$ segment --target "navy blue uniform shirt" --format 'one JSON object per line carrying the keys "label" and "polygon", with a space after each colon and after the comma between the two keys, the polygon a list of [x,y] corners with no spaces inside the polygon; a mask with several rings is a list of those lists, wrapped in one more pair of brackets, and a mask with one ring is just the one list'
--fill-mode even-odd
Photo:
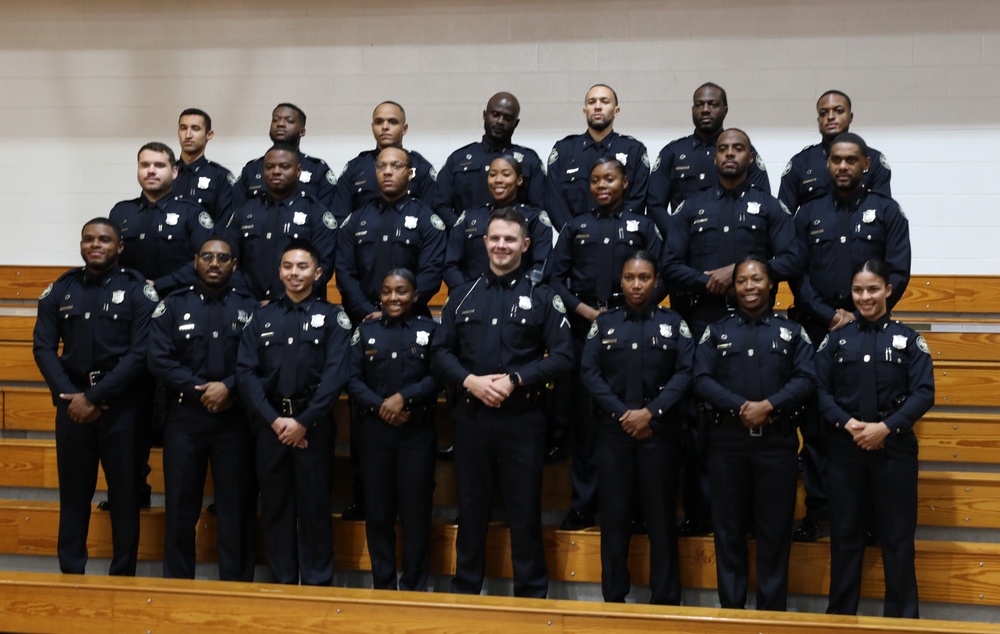
{"label": "navy blue uniform shirt", "polygon": [[[852,418],[868,422],[884,422],[894,434],[906,433],[934,404],[934,380],[931,354],[924,338],[908,327],[886,315],[871,323],[856,313],[856,320],[830,333],[821,344],[816,355],[816,366],[820,410],[825,421],[841,429]],[[862,392],[870,385],[875,385],[875,415],[864,416]]]}
{"label": "navy blue uniform shirt", "polygon": [[[280,416],[271,402],[275,398],[308,399],[308,407],[292,417],[302,426],[311,427],[321,424],[332,424],[331,409],[347,382],[349,375],[349,348],[353,327],[346,313],[314,295],[297,304],[284,297],[258,309],[243,331],[237,358],[236,379],[245,407],[263,424],[268,426]],[[279,387],[282,365],[295,364],[295,386],[291,393],[282,393]]]}
{"label": "navy blue uniform shirt", "polygon": [[538,208],[545,208],[545,176],[542,163],[535,151],[516,144],[495,148],[485,138],[481,140],[455,150],[446,160],[438,176],[437,185],[446,209],[442,216],[448,226],[453,226],[462,212],[485,205],[493,201],[488,189],[487,176],[492,160],[509,154],[520,162],[524,181],[519,190],[519,202]]}
{"label": "navy blue uniform shirt", "polygon": [[815,375],[813,363],[813,347],[803,328],[796,322],[768,313],[753,319],[739,311],[706,328],[695,351],[694,378],[694,391],[697,396],[719,410],[735,415],[746,401],[769,401],[774,409],[774,415],[791,413],[815,391]]}
{"label": "navy blue uniform shirt", "polygon": [[851,289],[853,268],[871,258],[883,259],[889,266],[893,294],[887,299],[890,310],[903,295],[910,277],[911,254],[908,221],[895,200],[876,192],[868,192],[862,188],[848,199],[836,193],[814,200],[799,208],[794,218],[800,255],[803,259],[801,284],[793,286],[796,306],[805,311],[805,315],[825,324],[830,323],[837,308],[854,311]]}
{"label": "navy blue uniform shirt", "polygon": [[232,208],[233,188],[236,178],[228,169],[202,156],[189,165],[180,160],[177,161],[178,175],[174,180],[171,192],[174,196],[196,203],[209,213],[214,221],[223,222],[229,215]]}
{"label": "navy blue uniform shirt", "polygon": [[[343,221],[347,216],[367,204],[379,200],[381,196],[377,181],[375,162],[380,150],[376,149],[362,152],[347,164],[337,180],[336,192],[331,210],[339,222]],[[412,166],[408,191],[409,195],[420,200],[440,214],[445,207],[436,185],[436,174],[432,165],[421,155],[414,151],[408,151]]]}
{"label": "navy blue uniform shirt", "polygon": [[[653,164],[649,180],[649,189],[647,199],[648,213],[663,231],[667,225],[668,207],[675,213],[680,204],[697,192],[711,188],[719,182],[715,163],[716,143],[705,143],[696,134],[692,135],[675,140],[663,147]],[[770,186],[764,161],[754,147],[750,147],[757,159],[750,164],[747,180],[759,190],[770,193]]]}
{"label": "navy blue uniform shirt", "polygon": [[417,309],[425,310],[428,302],[440,290],[445,252],[445,224],[424,202],[405,196],[391,203],[381,198],[365,206],[348,217],[341,229],[336,262],[336,282],[341,294],[344,307],[354,321],[359,322],[367,315],[378,310],[382,285],[386,273],[393,268],[405,267],[416,275]]}
{"label": "navy blue uniform shirt", "polygon": [[[831,190],[828,166],[828,147],[822,144],[808,146],[791,158],[782,174],[778,198],[793,212],[806,203],[829,194]],[[863,175],[862,185],[865,189],[876,191],[891,198],[891,171],[888,161],[882,153],[873,148],[868,148],[868,155],[871,159],[869,170]]]}
{"label": "navy blue uniform shirt", "polygon": [[228,221],[225,231],[226,238],[237,250],[236,254],[248,289],[257,300],[271,299],[285,293],[279,275],[280,261],[285,246],[294,238],[309,240],[319,253],[323,273],[315,286],[322,289],[333,276],[338,224],[333,214],[301,189],[278,202],[269,192],[254,198],[246,204],[236,209]]}
{"label": "navy blue uniform shirt", "polygon": [[600,314],[593,324],[584,345],[581,363],[581,380],[604,415],[598,422],[619,425],[619,419],[627,410],[645,407],[654,415],[650,425],[655,427],[664,423],[663,419],[683,398],[690,384],[694,353],[692,335],[683,319],[675,312],[651,303],[639,312],[627,306]]}
{"label": "navy blue uniform shirt", "polygon": [[[302,188],[329,211],[333,206],[337,181],[336,175],[323,160],[308,155],[300,151],[298,153],[302,171],[299,180]],[[264,157],[247,162],[233,187],[233,208],[237,209],[252,198],[260,196],[267,192],[263,177]]]}
{"label": "navy blue uniform shirt", "polygon": [[546,208],[552,216],[558,230],[573,217],[585,213],[597,204],[590,192],[591,173],[598,159],[605,157],[616,159],[624,165],[629,184],[625,196],[624,210],[641,215],[646,213],[646,201],[650,167],[646,147],[636,139],[613,132],[601,141],[595,141],[589,132],[567,136],[555,144],[548,158],[549,195],[546,201]]}
{"label": "navy blue uniform shirt", "polygon": [[[59,394],[83,393],[92,404],[105,403],[129,389],[144,376],[147,340],[147,329],[151,315],[159,299],[153,287],[146,284],[142,275],[135,271],[116,266],[96,278],[83,267],[68,271],[46,289],[39,298],[37,319],[33,335],[33,352],[35,360],[51,391],[54,404],[59,400]],[[90,385],[89,374],[94,371],[107,373],[94,386]],[[64,347],[59,354],[60,341]]]}

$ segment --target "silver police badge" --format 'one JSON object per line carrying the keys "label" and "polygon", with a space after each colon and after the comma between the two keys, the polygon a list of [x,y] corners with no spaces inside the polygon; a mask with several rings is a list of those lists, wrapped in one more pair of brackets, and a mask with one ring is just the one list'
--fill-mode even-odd
{"label": "silver police badge", "polygon": [[660,335],[665,338],[670,338],[673,334],[671,325],[667,324],[660,324],[659,329]]}
{"label": "silver police badge", "polygon": [[414,216],[404,216],[404,227],[411,230],[417,228],[418,222],[418,218]]}
{"label": "silver police badge", "polygon": [[199,189],[208,189],[211,183],[211,179],[207,177],[199,177],[197,187]]}
{"label": "silver police badge", "polygon": [[894,335],[892,341],[892,347],[896,349],[901,350],[905,349],[907,345],[907,337],[904,335]]}
{"label": "silver police badge", "polygon": [[325,316],[322,314],[314,314],[310,316],[310,326],[313,328],[320,328],[324,326],[325,322]]}
{"label": "silver police badge", "polygon": [[638,220],[626,220],[626,230],[630,232],[639,232],[639,224],[640,224]]}
{"label": "silver police badge", "polygon": [[759,202],[749,201],[747,203],[747,213],[754,215],[759,215],[760,213],[761,204]]}
{"label": "silver police badge", "polygon": [[788,342],[792,341],[793,335],[792,331],[790,329],[783,327],[779,327],[779,335],[782,340]]}
{"label": "silver police badge", "polygon": [[172,226],[177,225],[179,218],[179,214],[171,212],[166,213],[165,224]]}
{"label": "silver police badge", "polygon": [[623,166],[627,165],[628,155],[625,153],[616,153],[615,157]]}
{"label": "silver police badge", "polygon": [[417,345],[424,346],[429,345],[429,337],[430,333],[427,331],[417,331],[415,340]]}
{"label": "silver police badge", "polygon": [[111,302],[115,304],[120,304],[124,302],[125,296],[125,290],[115,290],[112,294]]}
{"label": "silver police badge", "polygon": [[532,307],[532,302],[530,296],[520,296],[518,299],[518,308],[524,310],[530,310]]}
{"label": "silver police badge", "polygon": [[868,209],[863,212],[862,217],[862,221],[865,223],[871,223],[875,221],[876,217],[876,209]]}
{"label": "silver police badge", "polygon": [[304,225],[307,219],[307,215],[302,212],[297,211],[293,213],[293,218],[292,222],[296,225]]}
{"label": "silver police badge", "polygon": [[311,182],[312,176],[310,171],[303,170],[300,174],[299,181],[303,183],[307,183]]}
{"label": "silver police badge", "polygon": [[523,163],[524,159],[524,154],[520,152],[513,152],[513,157],[517,162],[522,163]]}
{"label": "silver police badge", "polygon": [[237,321],[240,323],[245,324],[249,321],[250,317],[249,313],[243,309],[239,309],[237,315]]}

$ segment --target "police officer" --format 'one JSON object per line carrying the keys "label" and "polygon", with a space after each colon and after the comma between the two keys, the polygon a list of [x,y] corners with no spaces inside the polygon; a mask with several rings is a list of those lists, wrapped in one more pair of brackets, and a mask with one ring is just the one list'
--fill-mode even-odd
{"label": "police officer", "polygon": [[285,292],[279,273],[279,262],[285,247],[295,239],[310,241],[320,255],[320,268],[323,272],[317,283],[317,291],[325,298],[325,286],[332,276],[337,240],[337,222],[332,213],[314,199],[301,184],[302,167],[295,147],[283,142],[276,144],[265,153],[263,164],[266,191],[236,209],[228,221],[225,231],[226,240],[236,247],[248,289],[255,298],[262,301],[276,298]]}
{"label": "police officer", "polygon": [[[351,344],[351,376],[348,388],[362,419],[358,427],[366,502],[366,532],[375,589],[425,590],[429,568],[436,443],[433,415],[438,389],[436,380],[430,371],[430,341],[437,324],[432,318],[412,315],[416,281],[414,274],[406,269],[393,269],[387,273],[381,288],[382,318],[361,323],[355,331]],[[403,572],[397,584],[396,569],[396,514],[401,518],[403,533]]]}
{"label": "police officer", "polygon": [[305,240],[293,240],[286,245],[279,264],[285,295],[259,309],[242,333],[237,359],[236,378],[241,397],[257,428],[256,463],[260,492],[261,523],[269,567],[276,582],[285,584],[331,585],[334,565],[331,498],[334,431],[331,409],[348,379],[352,324],[346,314],[316,295],[313,284],[322,277],[318,251]]}
{"label": "police officer", "polygon": [[106,218],[96,218],[83,225],[80,247],[85,266],[66,272],[40,295],[34,335],[33,356],[49,387],[56,410],[55,423],[60,509],[57,549],[60,571],[69,574],[83,574],[88,559],[87,542],[92,500],[97,482],[99,460],[104,467],[111,504],[112,544],[113,552],[109,574],[135,576],[139,529],[138,485],[142,471],[141,449],[149,444],[139,419],[148,393],[142,384],[146,350],[146,328],[158,298],[155,289],[138,273],[118,265],[124,246],[118,224]]}
{"label": "police officer", "polygon": [[892,320],[888,311],[889,298],[897,293],[891,284],[892,270],[885,262],[872,259],[855,267],[851,291],[856,308],[855,319],[830,333],[821,343],[816,361],[820,406],[825,423],[832,427],[827,468],[831,517],[831,564],[829,614],[856,614],[860,593],[866,528],[873,517],[878,530],[885,576],[884,617],[918,618],[918,596],[914,563],[914,541],[917,517],[918,442],[912,427],[934,404],[934,381],[931,355],[923,337],[899,322]]}
{"label": "police officer", "polygon": [[756,534],[757,610],[786,610],[788,571],[797,484],[797,455],[796,410],[814,390],[813,347],[804,330],[796,323],[771,313],[775,284],[767,261],[752,256],[738,265],[732,275],[739,310],[704,330],[695,354],[694,391],[707,404],[708,456],[719,596],[722,608],[745,608],[748,573],[747,534],[751,526]]}
{"label": "police officer", "polygon": [[601,524],[602,589],[605,602],[624,602],[629,590],[630,577],[627,564],[634,509],[630,508],[634,490],[639,490],[650,542],[650,603],[679,605],[681,597],[675,514],[676,481],[680,447],[680,427],[674,415],[690,383],[694,349],[689,328],[677,313],[657,306],[653,299],[658,282],[659,262],[646,251],[637,251],[624,263],[621,279],[625,305],[597,316],[588,334],[581,361],[582,380],[597,405],[595,453],[598,475]]}
{"label": "police officer", "polygon": [[551,251],[556,232],[547,213],[529,205],[517,203],[519,192],[524,183],[522,163],[512,156],[504,155],[493,160],[487,173],[487,182],[492,201],[485,205],[464,211],[448,235],[443,277],[450,290],[481,276],[488,269],[489,261],[484,242],[489,216],[495,208],[513,207],[523,214],[528,222],[531,244],[523,259],[529,268],[541,274]]}
{"label": "police officer", "polygon": [[342,296],[344,307],[354,322],[380,318],[380,295],[381,283],[390,268],[405,267],[417,273],[417,314],[428,314],[427,303],[440,288],[445,248],[445,224],[425,203],[407,194],[412,165],[407,151],[396,147],[387,147],[378,154],[375,166],[380,194],[379,199],[367,204],[348,218],[341,229],[336,262],[336,282]]}
{"label": "police officer", "polygon": [[167,145],[157,142],[149,142],[142,146],[138,153],[137,177],[142,190],[138,198],[117,203],[110,211],[109,217],[121,227],[121,237],[126,248],[121,257],[121,265],[137,270],[163,294],[194,281],[194,272],[191,262],[199,246],[214,233],[214,223],[210,214],[198,205],[185,199],[175,199],[171,192],[177,169],[174,153]]}
{"label": "police officer", "polygon": [[534,150],[513,143],[512,136],[519,122],[520,106],[516,97],[508,92],[498,92],[490,98],[483,113],[484,135],[481,141],[472,143],[456,150],[447,158],[438,176],[437,184],[444,203],[448,208],[440,212],[448,227],[453,226],[462,212],[489,204],[492,200],[487,184],[486,176],[492,162],[495,158],[505,155],[513,156],[522,166],[523,184],[519,190],[517,201],[538,209],[545,208],[545,175],[542,162]]}
{"label": "police officer", "polygon": [[232,206],[232,185],[236,182],[236,178],[229,170],[205,157],[206,144],[214,137],[211,118],[205,111],[195,108],[188,108],[181,112],[178,123],[178,137],[181,148],[181,155],[178,164],[178,172],[172,187],[173,194],[197,203],[210,214],[214,222],[224,222],[229,216]]}
{"label": "police officer", "polygon": [[[336,175],[323,160],[308,155],[300,150],[301,139],[306,133],[306,115],[302,109],[292,103],[281,103],[273,110],[269,133],[272,144],[287,143],[293,147],[298,156],[302,169],[298,177],[305,191],[326,209],[332,209],[337,181]],[[267,191],[265,183],[264,157],[247,162],[233,187],[233,210],[242,206],[251,198],[262,195]]]}
{"label": "police officer", "polygon": [[548,174],[549,184],[546,201],[546,208],[552,216],[558,229],[572,218],[591,209],[594,205],[589,186],[589,176],[598,158],[615,158],[625,167],[627,179],[631,184],[624,206],[625,211],[644,215],[650,166],[645,146],[634,138],[615,133],[613,123],[620,110],[617,94],[608,85],[598,84],[590,88],[585,98],[583,111],[588,125],[587,132],[566,137],[555,144],[548,158]]}
{"label": "police officer", "polygon": [[211,461],[215,507],[218,520],[218,550],[219,576],[221,580],[253,581],[255,556],[253,531],[256,520],[256,489],[253,474],[253,440],[246,415],[236,396],[235,367],[241,333],[258,304],[252,296],[229,285],[236,263],[230,244],[214,237],[203,244],[194,262],[198,283],[172,293],[158,305],[151,320],[148,349],[149,372],[169,391],[169,410],[164,430],[163,464],[166,505],[164,536],[163,576],[167,578],[195,578],[196,527],[200,516],[207,469]]}
{"label": "police officer", "polygon": [[[909,281],[911,257],[908,221],[895,200],[877,191],[869,191],[864,185],[865,172],[871,168],[871,158],[865,141],[858,135],[849,132],[838,136],[830,145],[827,167],[832,186],[831,192],[800,207],[795,216],[796,233],[803,259],[801,283],[792,285],[795,297],[793,314],[803,324],[813,341],[821,341],[827,333],[854,320],[854,306],[851,293],[851,270],[857,265],[871,258],[881,259],[888,264],[893,292],[888,301],[889,311],[902,295]],[[818,413],[804,417],[802,431],[804,442],[804,480],[806,491],[806,514],[795,536],[796,541],[814,541],[825,534],[827,514],[825,476],[825,455]]]}
{"label": "police officer", "polygon": [[[332,210],[338,222],[342,222],[349,214],[361,208],[366,204],[378,200],[380,196],[375,168],[376,158],[379,152],[387,147],[402,148],[403,137],[408,129],[405,112],[401,105],[392,101],[385,101],[378,105],[373,112],[371,125],[377,149],[362,152],[348,163],[338,178]],[[410,150],[410,157],[413,165],[408,193],[440,213],[445,206],[439,195],[435,181],[436,173],[432,165],[419,153]]]}
{"label": "police officer", "polygon": [[[711,188],[717,183],[717,170],[715,162],[716,140],[722,131],[728,110],[727,92],[716,84],[709,82],[699,87],[693,95],[692,118],[695,128],[692,135],[675,140],[663,147],[654,161],[649,181],[648,212],[663,231],[669,225],[668,209],[675,212],[682,202],[698,191]],[[762,191],[769,193],[770,189],[765,163],[756,149],[750,148],[755,158],[750,166],[747,178],[750,183]]]}
{"label": "police officer", "polygon": [[[750,171],[755,162],[753,147],[747,134],[741,130],[733,128],[718,133],[714,148],[714,170],[718,181],[709,188],[693,192],[689,198],[671,211],[667,233],[668,246],[665,273],[672,283],[671,306],[683,315],[695,332],[703,332],[706,327],[724,317],[734,306],[732,281],[735,264],[750,255],[769,261],[776,282],[797,277],[799,265],[793,220],[787,210],[765,190],[759,189],[750,182]],[[685,460],[684,503],[685,521],[681,529],[681,535],[706,535],[711,525],[707,471],[699,448],[704,447],[704,439],[699,438],[695,408],[691,403],[685,423]]]}
{"label": "police officer", "polygon": [[526,219],[516,210],[506,208],[493,211],[486,238],[491,270],[478,279],[454,290],[442,311],[441,323],[432,340],[435,373],[447,381],[452,392],[453,436],[459,508],[456,572],[451,584],[452,593],[479,594],[482,588],[494,468],[499,470],[510,533],[514,596],[544,598],[548,589],[548,576],[541,530],[541,482],[546,421],[540,404],[546,384],[572,368],[572,344],[562,299],[546,286],[534,284],[524,272],[521,258],[529,246]]}
{"label": "police officer", "polygon": [[[790,160],[783,171],[778,198],[793,212],[810,200],[822,197],[829,193],[831,180],[827,168],[827,163],[831,142],[839,135],[848,131],[853,119],[851,99],[844,93],[837,90],[829,90],[818,99],[816,107],[821,143],[806,147]],[[891,197],[891,169],[885,156],[878,150],[868,147],[870,162],[868,171],[864,173],[862,181],[864,188],[877,191]]]}
{"label": "police officer", "polygon": [[[549,276],[552,287],[565,301],[570,314],[575,350],[575,360],[579,360],[586,336],[599,313],[623,304],[620,272],[625,261],[638,249],[646,250],[659,262],[662,257],[662,239],[650,218],[629,211],[626,200],[631,183],[626,176],[625,166],[615,158],[600,157],[592,170],[590,181],[591,194],[598,206],[572,219],[562,230],[550,259]],[[579,530],[593,525],[597,501],[597,474],[593,459],[593,433],[590,423],[588,396],[576,377],[568,377],[556,390],[557,406],[553,408],[558,438],[573,424],[572,477],[573,487],[571,508],[561,525],[562,530]],[[652,301],[658,304],[666,294],[659,283]]]}

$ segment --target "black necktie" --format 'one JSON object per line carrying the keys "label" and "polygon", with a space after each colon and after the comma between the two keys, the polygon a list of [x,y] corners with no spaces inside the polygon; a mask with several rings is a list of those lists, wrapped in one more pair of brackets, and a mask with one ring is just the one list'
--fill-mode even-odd
{"label": "black necktie", "polygon": [[719,222],[719,252],[716,260],[719,266],[728,266],[736,261],[734,245],[735,227],[735,208],[737,200],[732,196],[727,194],[723,196],[721,200]]}
{"label": "black necktie", "polygon": [[299,305],[293,304],[285,316],[282,362],[279,373],[278,390],[281,397],[290,398],[295,396],[297,385],[297,367],[298,361],[297,347],[299,333],[301,329],[301,309]]}
{"label": "black necktie", "polygon": [[82,305],[84,317],[88,324],[89,334],[82,337],[80,348],[80,360],[88,371],[96,369],[94,356],[95,324],[101,304],[103,289],[99,279],[91,278],[89,273],[84,273]]}
{"label": "black necktie", "polygon": [[879,422],[876,373],[876,334],[875,325],[871,323],[870,328],[862,328],[862,345],[861,349],[862,355],[860,369],[860,411],[861,419],[866,422]]}
{"label": "black necktie", "polygon": [[381,213],[379,228],[376,237],[375,257],[370,279],[362,290],[371,302],[375,303],[380,295],[380,290],[386,274],[391,267],[392,245],[392,235],[395,230],[399,215],[393,203],[387,203]]}
{"label": "black necktie", "polygon": [[387,356],[386,363],[386,397],[396,394],[402,386],[402,336],[403,328],[402,324],[394,324],[386,328],[386,338],[384,349]]}
{"label": "black necktie", "polygon": [[501,340],[505,311],[510,311],[510,306],[506,305],[506,281],[498,278],[487,290],[484,304],[483,325],[484,331],[483,344],[480,351],[479,366],[479,374],[488,374],[496,372],[501,367]]}
{"label": "black necktie", "polygon": [[751,401],[758,401],[763,398],[760,371],[760,358],[761,352],[759,344],[759,332],[762,328],[761,325],[749,319],[744,325],[744,333],[743,342],[744,352],[742,370],[744,381],[744,397]]}
{"label": "black necktie", "polygon": [[206,380],[211,381],[217,381],[225,378],[225,343],[228,332],[224,317],[225,307],[219,299],[208,297],[205,302],[205,306],[208,310],[208,327],[209,331],[207,367]]}
{"label": "black necktie", "polygon": [[[837,282],[835,292],[841,302],[852,295],[849,291],[852,275],[853,261],[851,245],[852,238],[851,225],[851,213],[848,207],[836,210],[837,224],[836,260],[834,264]],[[839,305],[835,308],[844,308],[845,306]]]}
{"label": "black necktie", "polygon": [[280,203],[275,202],[269,197],[265,197],[264,216],[262,224],[264,229],[264,233],[261,248],[261,261],[270,267],[271,274],[266,279],[259,282],[261,285],[260,292],[269,293],[275,277],[279,276],[280,264],[280,255],[277,248],[277,231],[279,220]]}
{"label": "black necktie", "polygon": [[600,218],[596,221],[597,247],[597,264],[596,295],[601,306],[606,306],[612,293],[612,285],[614,254],[613,233],[615,229],[613,219],[609,218]]}
{"label": "black necktie", "polygon": [[626,373],[627,379],[625,399],[626,406],[630,409],[640,409],[643,405],[642,360],[643,338],[642,332],[643,320],[639,315],[630,320],[629,332],[626,355],[627,362]]}

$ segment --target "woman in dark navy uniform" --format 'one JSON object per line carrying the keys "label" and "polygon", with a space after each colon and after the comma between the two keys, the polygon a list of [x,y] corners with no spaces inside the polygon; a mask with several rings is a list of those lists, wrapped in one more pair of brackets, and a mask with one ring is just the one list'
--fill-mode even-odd
{"label": "woman in dark navy uniform", "polygon": [[[429,369],[429,342],[437,325],[432,319],[413,315],[416,279],[411,270],[399,268],[389,271],[382,284],[380,297],[383,314],[380,319],[362,322],[352,338],[351,359],[352,370],[348,391],[359,409],[360,423],[357,427],[366,504],[366,531],[375,589],[425,590],[428,575],[436,442],[433,421],[433,409],[438,389]],[[403,571],[397,585],[395,525],[398,512],[404,531],[402,565]]]}
{"label": "woman in dark navy uniform", "polygon": [[526,218],[531,242],[529,249],[522,258],[527,270],[537,270],[541,272],[552,248],[554,230],[547,212],[528,205],[517,203],[520,189],[524,182],[521,162],[513,155],[504,155],[493,159],[486,176],[489,192],[494,202],[462,212],[449,234],[443,276],[445,282],[451,290],[479,277],[489,269],[489,260],[484,242],[490,213],[495,209],[510,207],[519,210]]}
{"label": "woman in dark navy uniform", "polygon": [[598,477],[598,495],[601,529],[602,591],[607,602],[624,602],[631,584],[627,566],[636,488],[641,498],[649,535],[651,604],[680,604],[681,595],[676,534],[675,500],[680,441],[679,422],[673,418],[674,411],[690,384],[694,347],[687,325],[677,313],[658,306],[653,298],[658,281],[658,261],[646,251],[638,251],[624,263],[620,281],[625,305],[599,315],[591,328],[583,350],[581,380],[596,403],[595,459]]}
{"label": "woman in dark navy uniform", "polygon": [[767,263],[751,257],[737,264],[732,275],[738,311],[705,329],[695,355],[694,391],[704,401],[703,422],[707,424],[708,452],[707,457],[716,553],[719,598],[722,608],[745,608],[749,564],[747,544],[748,529],[754,528],[757,545],[757,610],[786,610],[789,560],[797,483],[797,410],[814,391],[813,347],[801,325],[773,314],[772,306],[775,284]]}
{"label": "woman in dark navy uniform", "polygon": [[931,356],[923,337],[890,317],[886,304],[893,291],[888,264],[879,260],[868,260],[854,270],[851,293],[856,309],[855,320],[831,332],[819,347],[816,362],[820,408],[825,421],[835,428],[829,440],[828,480],[831,517],[831,578],[828,614],[856,614],[859,600],[866,529],[874,516],[882,551],[885,577],[884,616],[918,618],[918,600],[914,560],[914,542],[917,514],[918,445],[912,427],[934,403],[934,382]]}

